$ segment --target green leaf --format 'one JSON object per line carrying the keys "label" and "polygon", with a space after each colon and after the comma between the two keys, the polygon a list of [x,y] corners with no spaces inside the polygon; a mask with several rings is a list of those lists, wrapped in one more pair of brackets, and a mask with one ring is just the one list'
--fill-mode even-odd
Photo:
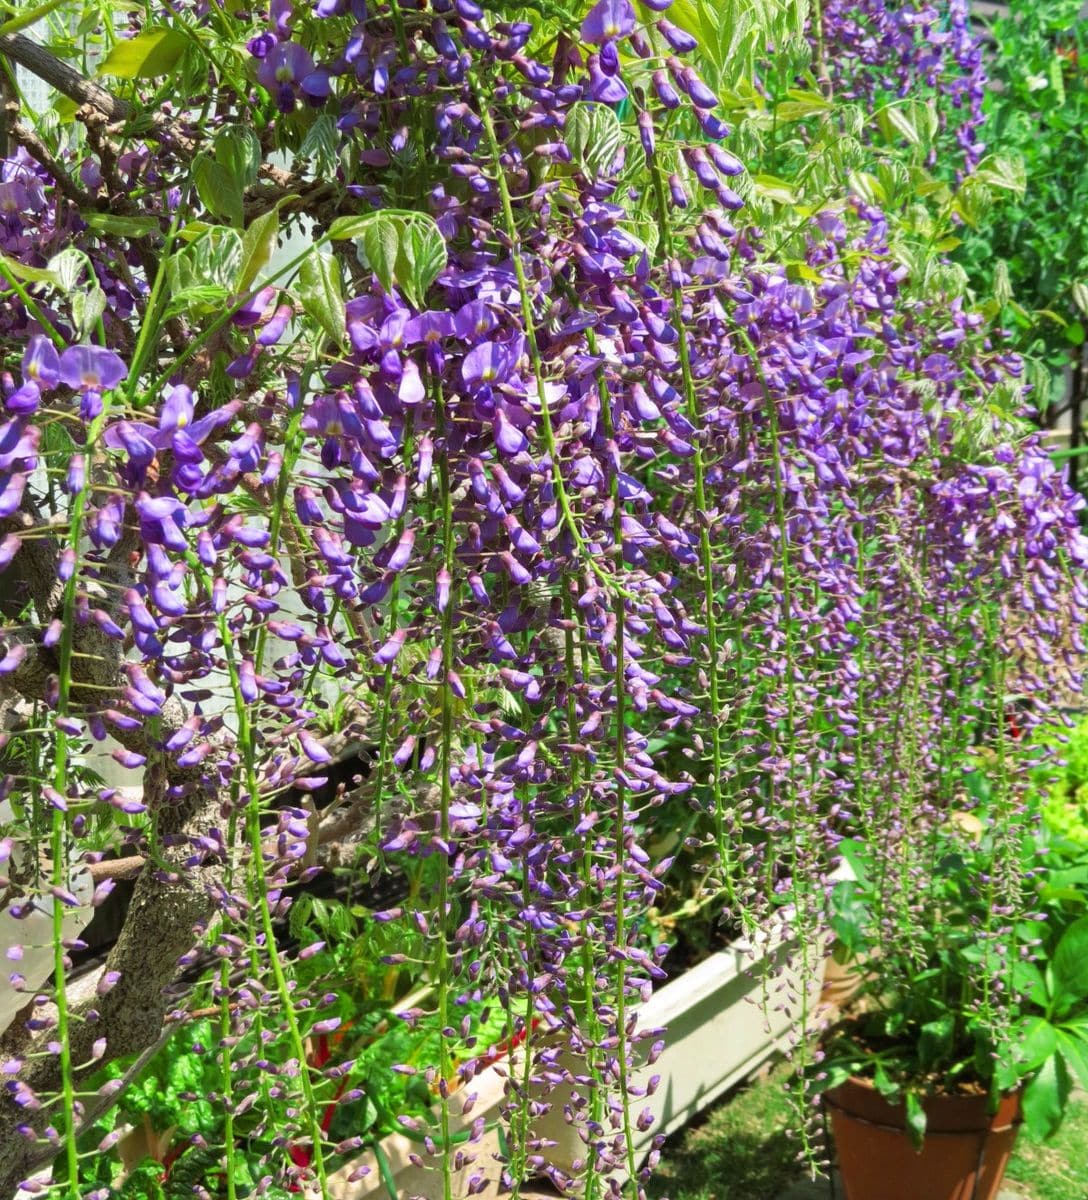
{"label": "green leaf", "polygon": [[243,196],[244,185],[216,160],[205,154],[198,154],[193,164],[193,177],[197,192],[206,209],[215,216],[229,220],[232,225],[239,227],[244,223]]}
{"label": "green leaf", "polygon": [[574,159],[584,173],[594,178],[612,173],[624,144],[623,128],[616,113],[605,104],[593,102],[578,102],[571,107],[566,121],[564,137]]}
{"label": "green leaf", "polygon": [[1071,288],[1071,295],[1075,305],[1084,316],[1088,317],[1088,282],[1084,281],[1076,281]]}
{"label": "green leaf", "polygon": [[52,273],[57,287],[66,294],[72,291],[87,265],[86,255],[81,251],[70,246],[49,260],[47,270]]}
{"label": "green leaf", "polygon": [[4,254],[0,254],[0,271],[20,282],[33,284],[42,283],[56,284],[56,279],[52,271],[45,268],[33,267],[22,263]]}
{"label": "green leaf", "polygon": [[976,171],[973,178],[979,182],[1008,191],[1022,197],[1026,191],[1026,171],[1022,159],[1008,155],[994,154],[983,159]]}
{"label": "green leaf", "polygon": [[756,193],[783,204],[794,204],[797,198],[793,188],[788,182],[776,176],[765,174],[761,174],[753,176],[753,181]]}
{"label": "green leaf", "polygon": [[1021,1073],[1025,1074],[1038,1069],[1054,1052],[1057,1045],[1058,1036],[1056,1028],[1044,1018],[1040,1017],[1033,1020],[1026,1029],[1020,1044]]}
{"label": "green leaf", "polygon": [[1032,1002],[1041,1008],[1045,1008],[1047,1003],[1047,991],[1042,972],[1037,964],[1033,962],[1015,962],[1012,969],[1012,978],[1014,987],[1019,991],[1027,995]]}
{"label": "green leaf", "polygon": [[171,73],[189,44],[186,36],[176,29],[164,27],[147,28],[135,37],[117,42],[99,67],[98,74],[128,79],[152,78]]}
{"label": "green leaf", "polygon": [[330,224],[327,236],[331,241],[361,239],[367,229],[379,215],[378,213],[370,213],[362,215],[338,217]]}
{"label": "green leaf", "polygon": [[1057,1029],[1057,1047],[1065,1061],[1079,1081],[1082,1088],[1088,1088],[1088,1021],[1083,1021]]}
{"label": "green leaf", "polygon": [[1088,1000],[1088,915],[1072,923],[1065,931],[1054,950],[1050,964],[1052,987],[1052,1005],[1054,1014],[1060,1016],[1065,1015]]}
{"label": "green leaf", "polygon": [[884,202],[886,198],[882,187],[878,179],[870,173],[862,171],[850,171],[848,178],[849,186],[856,195],[867,204],[878,205]]}
{"label": "green leaf", "polygon": [[908,1091],[904,1097],[905,1105],[905,1115],[907,1131],[912,1144],[916,1150],[920,1150],[923,1144],[926,1128],[926,1116],[918,1095],[912,1091]]}
{"label": "green leaf", "polygon": [[245,231],[242,242],[241,264],[235,284],[237,292],[245,292],[257,278],[260,273],[270,260],[276,248],[279,228],[278,208],[271,211],[253,220]]}
{"label": "green leaf", "polygon": [[944,1057],[951,1051],[955,1026],[955,1020],[953,1014],[945,1014],[935,1020],[924,1023],[920,1028],[919,1041],[919,1061],[924,1069],[929,1070],[941,1062]]}
{"label": "green leaf", "polygon": [[398,254],[400,229],[394,221],[376,214],[380,218],[369,223],[364,230],[362,237],[362,247],[369,265],[384,290],[390,294],[394,289],[396,278],[396,266]]}
{"label": "green leaf", "polygon": [[259,168],[262,160],[262,152],[260,142],[253,130],[243,126],[231,125],[223,128],[217,133],[214,143],[214,156],[216,161],[236,182],[242,191],[257,181]]}
{"label": "green leaf", "polygon": [[206,315],[223,307],[232,294],[230,290],[220,285],[210,284],[186,286],[172,292],[164,316],[169,317],[184,313],[191,313],[195,315]]}
{"label": "green leaf", "polygon": [[426,293],[447,264],[447,250],[445,241],[436,225],[431,221],[424,222],[414,221],[405,228],[397,261],[398,279],[409,301],[419,310],[425,306]]}
{"label": "green leaf", "polygon": [[331,174],[335,171],[338,160],[339,134],[334,117],[327,113],[321,113],[315,120],[302,142],[299,152],[300,158],[312,160],[314,171],[318,176]]}
{"label": "green leaf", "polygon": [[73,293],[70,300],[72,313],[80,340],[87,338],[99,319],[105,312],[107,301],[105,294],[97,285],[90,289]]}
{"label": "green leaf", "polygon": [[236,230],[216,225],[194,243],[185,247],[166,262],[166,276],[170,291],[172,311],[188,310],[197,315],[206,315],[221,305],[231,292],[241,264],[242,254],[242,239]]}
{"label": "green leaf", "polygon": [[1053,1134],[1060,1125],[1071,1089],[1071,1079],[1065,1063],[1060,1054],[1055,1054],[1046,1061],[1024,1090],[1022,1098],[1022,1106],[1025,1125],[1030,1135],[1037,1140],[1043,1140]]}
{"label": "green leaf", "polygon": [[99,232],[116,236],[139,238],[160,230],[158,218],[148,216],[120,216],[95,211],[81,213],[82,220],[91,228]]}
{"label": "green leaf", "polygon": [[382,210],[360,216],[339,218],[331,224],[328,235],[330,240],[357,240],[368,267],[377,277],[384,290],[391,293],[398,286],[414,306],[421,309],[424,305],[426,293],[447,263],[447,246],[437,225],[427,214],[397,210]]}
{"label": "green leaf", "polygon": [[345,335],[345,316],[340,267],[335,258],[322,254],[316,249],[303,260],[298,277],[298,296],[304,310],[338,347],[342,345]]}
{"label": "green leaf", "polygon": [[1013,297],[1013,293],[1008,263],[1004,259],[1000,259],[995,263],[992,287],[993,294],[999,305],[1003,308]]}
{"label": "green leaf", "polygon": [[908,102],[900,104],[889,105],[876,114],[877,123],[885,137],[890,141],[901,139],[912,145],[919,145],[921,141],[921,134],[914,120],[913,106]]}
{"label": "green leaf", "polygon": [[775,110],[778,120],[788,122],[805,119],[816,114],[831,111],[834,106],[826,97],[817,92],[798,89],[790,89],[787,94],[791,98],[776,104]]}

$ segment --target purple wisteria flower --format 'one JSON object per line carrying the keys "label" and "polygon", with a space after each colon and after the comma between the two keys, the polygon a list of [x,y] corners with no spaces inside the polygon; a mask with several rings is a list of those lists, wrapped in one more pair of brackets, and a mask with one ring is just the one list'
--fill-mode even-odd
{"label": "purple wisteria flower", "polygon": [[299,91],[319,99],[329,95],[329,75],[326,70],[316,71],[313,58],[303,46],[293,41],[280,41],[262,57],[257,72],[258,81],[275,97],[278,108],[284,112],[292,111]]}
{"label": "purple wisteria flower", "polygon": [[631,0],[598,0],[587,15],[581,26],[582,41],[599,45],[629,36],[636,28],[636,15]]}
{"label": "purple wisteria flower", "polygon": [[114,351],[93,345],[79,345],[66,348],[60,356],[57,368],[60,382],[84,392],[95,392],[99,393],[113,389],[126,378],[128,369],[125,363]]}

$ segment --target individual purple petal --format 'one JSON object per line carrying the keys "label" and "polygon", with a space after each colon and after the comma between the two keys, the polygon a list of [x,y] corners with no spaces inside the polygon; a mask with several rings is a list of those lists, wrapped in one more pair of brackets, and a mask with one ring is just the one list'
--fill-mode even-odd
{"label": "individual purple petal", "polygon": [[398,398],[405,406],[413,406],[422,402],[426,394],[418,368],[414,362],[408,360],[403,363],[402,375],[398,387]]}
{"label": "individual purple petal", "polygon": [[588,61],[589,76],[588,97],[595,101],[608,104],[621,103],[629,95],[626,87],[619,75],[611,75],[602,69],[599,55],[591,54]]}
{"label": "individual purple petal", "polygon": [[313,59],[305,48],[294,42],[281,42],[269,53],[263,59],[257,73],[258,80],[268,91],[276,95],[284,85],[297,83],[314,72]]}
{"label": "individual purple petal", "polygon": [[42,390],[49,390],[56,386],[60,378],[60,358],[52,342],[42,335],[34,335],[29,339],[22,361],[22,370],[24,379],[36,383]]}
{"label": "individual purple petal", "polygon": [[194,410],[192,391],[186,385],[178,385],[171,388],[167,394],[160,412],[159,430],[164,433],[186,428],[192,421]]}
{"label": "individual purple petal", "polygon": [[307,757],[312,761],[319,764],[325,764],[333,761],[333,756],[323,745],[304,730],[300,730],[298,734],[299,743]]}
{"label": "individual purple petal", "polygon": [[401,535],[393,552],[385,566],[388,571],[398,572],[408,565],[416,537],[415,530],[405,530]]}
{"label": "individual purple petal", "polygon": [[449,572],[444,565],[438,571],[436,577],[436,606],[440,614],[444,612],[449,603],[451,579]]}
{"label": "individual purple petal", "polygon": [[509,378],[512,372],[515,362],[508,344],[491,341],[485,341],[472,349],[464,358],[461,371],[464,382],[470,386],[503,382]]}
{"label": "individual purple petal", "polygon": [[494,435],[496,445],[503,454],[509,456],[517,455],[526,449],[529,444],[528,439],[522,431],[515,426],[501,409],[497,408],[495,412],[494,425]]}
{"label": "individual purple petal", "polygon": [[27,648],[24,643],[15,643],[0,659],[0,675],[11,673],[18,668],[26,656]]}
{"label": "individual purple petal", "polygon": [[38,384],[32,380],[29,380],[6,398],[5,405],[9,411],[22,415],[28,414],[36,411],[40,403],[41,393]]}
{"label": "individual purple petal", "polygon": [[8,532],[0,541],[0,571],[4,570],[11,563],[22,544],[22,540],[17,534]]}
{"label": "individual purple petal", "polygon": [[294,314],[293,306],[289,304],[281,304],[276,309],[272,317],[261,330],[256,339],[260,346],[270,346],[276,344],[284,334]]}
{"label": "individual purple petal", "polygon": [[704,83],[693,68],[685,68],[681,74],[679,82],[697,108],[709,110],[715,108],[719,103],[718,98]]}
{"label": "individual purple petal", "polygon": [[583,42],[598,44],[614,39],[626,37],[636,28],[636,15],[631,0],[598,0],[583,21],[580,33]]}
{"label": "individual purple petal", "polygon": [[679,53],[689,53],[698,47],[698,40],[687,32],[666,19],[663,18],[657,22],[657,27],[671,47]]}
{"label": "individual purple petal", "polygon": [[374,655],[375,662],[384,666],[390,665],[395,661],[403,646],[407,635],[407,629],[398,629]]}
{"label": "individual purple petal", "polygon": [[233,324],[242,328],[247,328],[259,324],[264,314],[277,295],[277,288],[269,286],[249,297],[240,305],[231,318]]}
{"label": "individual purple petal", "polygon": [[75,496],[82,492],[85,482],[85,459],[83,454],[75,454],[70,458],[65,487],[67,494]]}
{"label": "individual purple petal", "polygon": [[59,379],[74,389],[98,392],[111,390],[127,377],[128,368],[121,358],[114,352],[94,345],[80,345],[67,348],[59,358]]}
{"label": "individual purple petal", "polygon": [[303,93],[313,99],[326,99],[331,93],[331,76],[327,67],[320,67],[301,78],[300,87]]}
{"label": "individual purple petal", "polygon": [[453,330],[458,338],[468,341],[475,341],[495,329],[498,323],[497,317],[488,305],[483,300],[473,300],[458,310],[453,319]]}

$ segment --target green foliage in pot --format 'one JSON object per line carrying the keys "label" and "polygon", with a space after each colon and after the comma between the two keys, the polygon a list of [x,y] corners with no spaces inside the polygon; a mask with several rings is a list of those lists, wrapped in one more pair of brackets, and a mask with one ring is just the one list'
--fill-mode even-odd
{"label": "green foliage in pot", "polygon": [[[1084,868],[1084,854],[1068,842],[1047,846],[1042,835],[1032,832],[1027,822],[1012,829],[971,811],[936,819],[926,834],[931,854],[927,878],[917,880],[931,918],[904,939],[878,901],[887,861],[874,857],[860,841],[846,841],[841,848],[856,878],[839,883],[831,894],[831,926],[846,954],[870,957],[858,1007],[830,1033],[813,1081],[820,1092],[856,1075],[868,1079],[885,1098],[904,1101],[908,1130],[919,1145],[925,1134],[924,1096],[985,1091],[995,1107],[1001,1095],[1023,1088],[1024,1123],[1032,1137],[1047,1138],[1059,1129],[1075,1080],[1088,1087],[1088,916],[1084,916],[1084,893],[1075,886]],[[1007,863],[1010,837],[1020,849],[1019,895],[993,905],[994,873]]]}

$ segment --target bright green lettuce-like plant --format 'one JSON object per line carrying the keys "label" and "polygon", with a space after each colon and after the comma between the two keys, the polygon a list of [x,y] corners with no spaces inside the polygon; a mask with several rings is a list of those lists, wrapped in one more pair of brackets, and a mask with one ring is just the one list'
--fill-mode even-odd
{"label": "bright green lettuce-like plant", "polygon": [[985,212],[967,228],[958,257],[970,274],[972,285],[992,315],[1010,325],[1016,347],[1039,363],[1036,403],[1041,409],[1060,402],[1070,388],[1075,407],[1082,404],[1088,385],[1083,362],[1088,320],[1088,176],[1083,168],[1088,145],[1088,37],[1077,0],[1059,0],[1045,4],[1011,0],[1007,13],[991,22],[995,42],[989,64],[992,84],[988,92],[983,137],[991,150],[1020,159],[1030,183],[1023,194]]}

